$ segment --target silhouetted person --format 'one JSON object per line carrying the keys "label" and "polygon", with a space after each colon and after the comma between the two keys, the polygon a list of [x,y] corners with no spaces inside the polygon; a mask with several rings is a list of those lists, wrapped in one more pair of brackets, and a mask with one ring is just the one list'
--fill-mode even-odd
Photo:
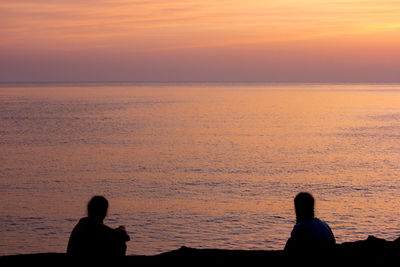
{"label": "silhouetted person", "polygon": [[327,252],[335,246],[335,238],[328,224],[314,217],[314,199],[312,195],[308,193],[302,192],[295,197],[294,201],[296,216],[296,224],[293,229],[284,249],[288,254],[307,257],[312,256],[318,257],[323,253]]}
{"label": "silhouetted person", "polygon": [[70,256],[88,258],[96,260],[124,256],[126,252],[126,242],[130,240],[130,238],[122,225],[118,229],[113,229],[103,224],[103,221],[107,214],[108,206],[108,202],[103,196],[94,196],[89,202],[87,207],[88,217],[82,218],[74,228],[71,233],[68,245],[67,252]]}

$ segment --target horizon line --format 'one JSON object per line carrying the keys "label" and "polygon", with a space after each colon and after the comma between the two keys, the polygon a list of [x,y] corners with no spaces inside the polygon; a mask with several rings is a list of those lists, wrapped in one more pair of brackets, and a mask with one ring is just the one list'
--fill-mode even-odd
{"label": "horizon line", "polygon": [[236,84],[245,83],[252,83],[256,84],[263,83],[269,83],[274,84],[278,83],[285,84],[349,84],[400,84],[400,80],[398,81],[262,81],[264,80],[256,81],[252,80],[246,81],[247,80],[240,81],[218,80],[211,81],[191,80],[165,80],[167,81],[159,80],[97,80],[99,81],[93,80],[50,80],[30,81],[0,81],[0,84],[65,84],[88,83],[134,83],[160,83],[158,84],[166,83],[179,83],[183,84],[188,83],[238,83]]}

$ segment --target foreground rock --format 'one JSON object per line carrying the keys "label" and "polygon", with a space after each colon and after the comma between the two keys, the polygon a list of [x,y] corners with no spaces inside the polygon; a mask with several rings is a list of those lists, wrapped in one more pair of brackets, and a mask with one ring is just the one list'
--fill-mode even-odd
{"label": "foreground rock", "polygon": [[[197,249],[185,247],[181,247],[180,249],[152,256],[127,256],[116,261],[108,262],[102,260],[101,263],[113,266],[119,265],[142,266],[150,265],[165,266],[173,265],[188,266],[198,265],[207,266],[227,266],[231,265],[236,266],[257,266],[261,265],[266,266],[282,266],[291,264],[302,265],[340,266],[347,265],[359,266],[364,265],[387,266],[396,261],[400,252],[400,241],[388,241],[370,236],[368,239],[355,242],[350,242],[337,245],[335,249],[332,253],[325,255],[313,255],[309,257],[296,258],[285,255],[283,251],[274,251],[232,250],[210,249]],[[6,256],[0,257],[0,266],[16,266],[22,264],[28,264],[32,266],[59,266],[63,265],[76,266],[75,264],[83,261],[80,259],[72,259],[63,253],[44,253],[40,254],[30,254]],[[91,259],[89,263],[94,263]]]}

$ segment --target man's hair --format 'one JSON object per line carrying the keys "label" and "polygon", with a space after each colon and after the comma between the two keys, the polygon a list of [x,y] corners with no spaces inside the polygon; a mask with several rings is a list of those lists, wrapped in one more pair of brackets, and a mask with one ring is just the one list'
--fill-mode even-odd
{"label": "man's hair", "polygon": [[313,196],[309,193],[305,192],[301,192],[296,196],[294,200],[296,215],[298,219],[298,221],[301,220],[314,218],[314,201],[315,203]]}
{"label": "man's hair", "polygon": [[87,208],[88,213],[88,217],[91,218],[103,220],[106,216],[108,208],[108,203],[107,199],[102,196],[94,196],[89,202]]}

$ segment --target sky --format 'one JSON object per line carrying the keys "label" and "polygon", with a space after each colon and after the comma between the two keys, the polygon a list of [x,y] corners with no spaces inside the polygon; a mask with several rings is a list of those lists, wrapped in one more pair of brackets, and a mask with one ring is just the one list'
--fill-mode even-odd
{"label": "sky", "polygon": [[259,81],[282,82],[400,82],[400,0],[370,0],[217,0],[64,0],[0,0],[0,82],[51,81]]}

